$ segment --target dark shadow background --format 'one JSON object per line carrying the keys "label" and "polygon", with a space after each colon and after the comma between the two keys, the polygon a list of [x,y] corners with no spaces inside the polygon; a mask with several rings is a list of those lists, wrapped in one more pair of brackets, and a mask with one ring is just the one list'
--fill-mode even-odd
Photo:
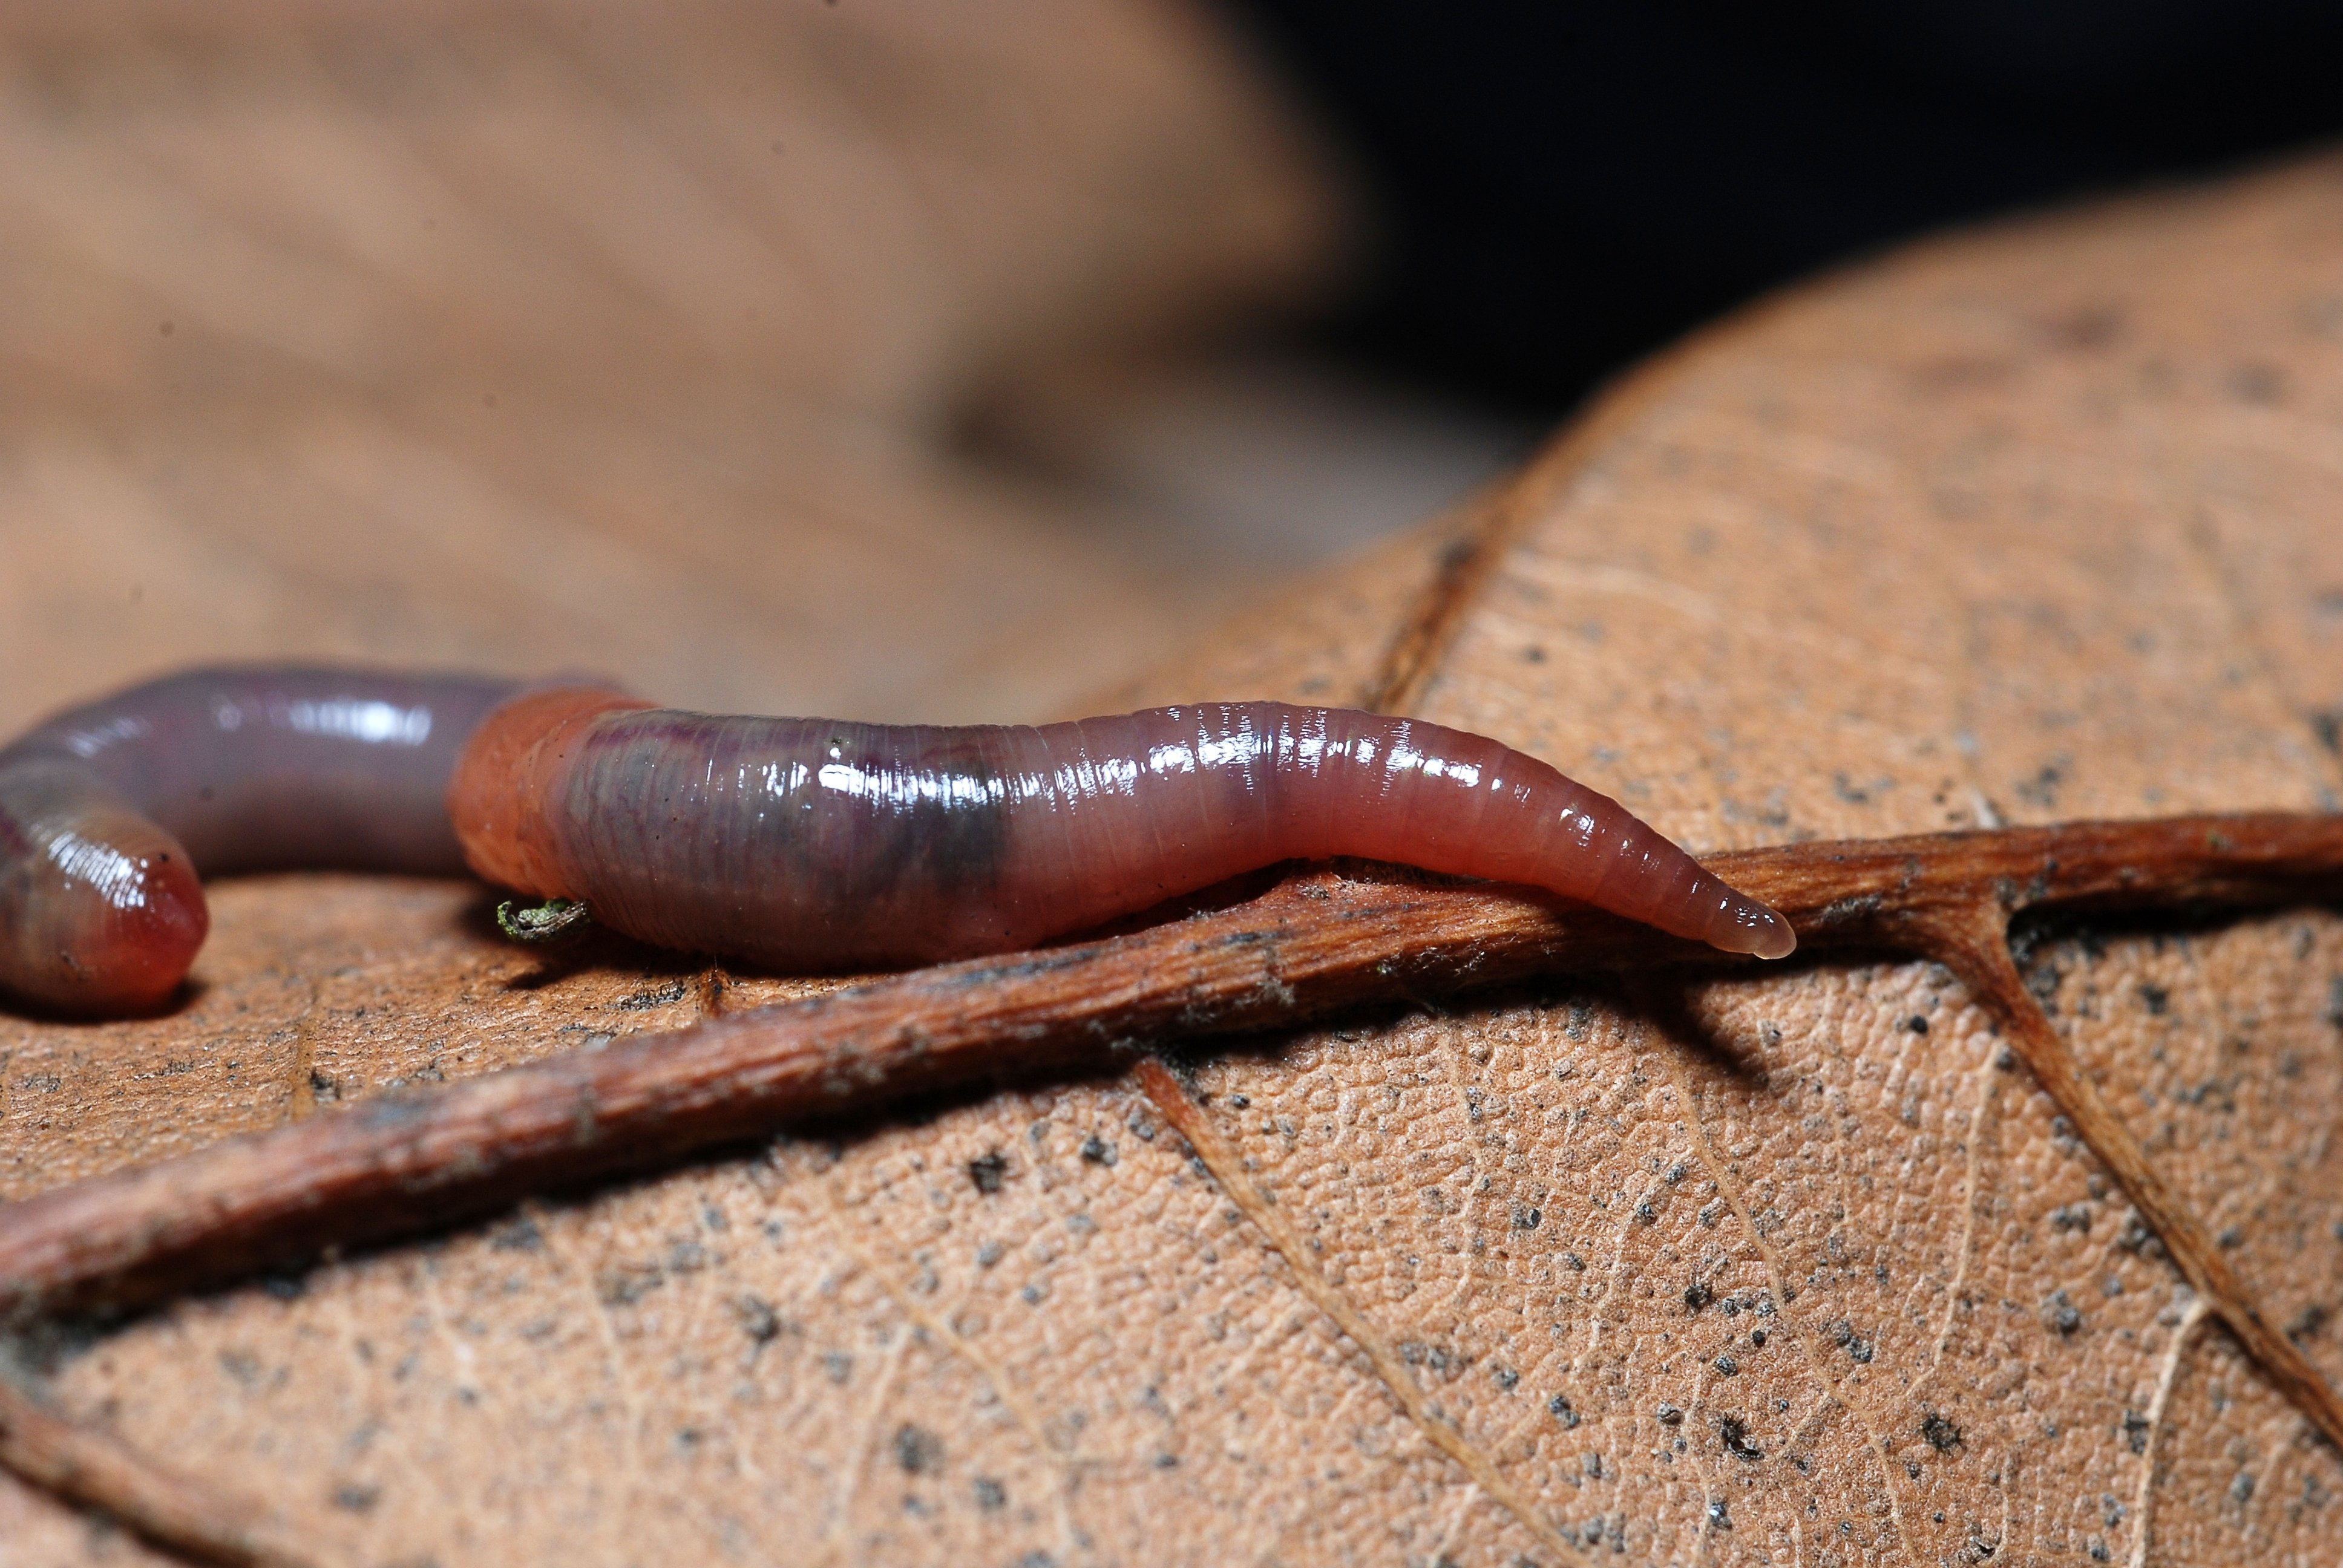
{"label": "dark shadow background", "polygon": [[2031,203],[2211,168],[2343,130],[2343,0],[1845,0],[1788,7],[1680,0],[1235,0],[1269,48],[1369,176],[1384,226],[1383,267],[1350,309],[1325,327],[1325,346],[1371,369],[1424,381],[1490,407],[1537,413],[1574,401],[1597,378],[1734,304],[1825,263],[1927,229]]}

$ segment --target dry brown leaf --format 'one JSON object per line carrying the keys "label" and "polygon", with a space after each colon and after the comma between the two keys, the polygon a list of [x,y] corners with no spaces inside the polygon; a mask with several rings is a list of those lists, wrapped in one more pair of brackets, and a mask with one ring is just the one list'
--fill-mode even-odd
{"label": "dry brown leaf", "polygon": [[[1106,1081],[968,1099],[524,1211],[503,1222],[171,1309],[61,1355],[49,1388],[65,1411],[247,1497],[325,1561],[1559,1562],[1576,1553],[1673,1562],[2324,1562],[2343,1534],[2343,1466],[2230,1345],[1950,975],[1929,964],[1877,961],[1710,981],[1669,1009],[1592,981],[1306,1035],[1201,1064],[1200,1167],[1141,1085]],[[1398,684],[1418,710],[1530,747],[1704,849],[2009,820],[2334,806],[2340,777],[2319,718],[2343,709],[2343,472],[2330,458],[2343,398],[2343,166],[2334,161],[1944,241],[1803,290],[1652,368],[1503,502],[1503,549],[1480,574],[1382,559],[1161,681],[1157,695],[1310,695]],[[418,1076],[457,1075],[690,1016],[695,977],[620,948],[518,992],[535,966],[488,939],[468,890],[352,879],[278,879],[226,888],[196,1003],[159,1024],[11,1030],[0,1131],[15,1194]],[[2307,908],[2234,920],[2056,930],[2026,950],[2029,977],[2079,1057],[2330,1380],[2341,1375],[2343,919]],[[39,1564],[134,1555],[20,1490],[0,1486],[0,1538]],[[1426,678],[1384,669],[1387,648],[1413,624]]]}

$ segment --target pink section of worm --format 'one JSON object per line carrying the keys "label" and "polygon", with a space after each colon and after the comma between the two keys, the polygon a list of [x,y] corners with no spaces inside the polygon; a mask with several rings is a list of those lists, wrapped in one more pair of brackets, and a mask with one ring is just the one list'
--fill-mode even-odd
{"label": "pink section of worm", "polygon": [[1774,911],[1735,892],[1617,804],[1496,741],[1433,725],[1352,711],[1260,702],[1199,705],[1034,728],[880,726],[826,719],[719,717],[662,709],[602,689],[520,689],[513,681],[296,667],[202,669],[146,684],[57,717],[0,750],[0,990],[57,1009],[102,1015],[156,1008],[176,992],[208,930],[197,872],[318,866],[444,875],[464,864],[520,892],[581,899],[606,925],[654,943],[803,970],[885,967],[1029,948],[1278,861],[1353,856],[1548,890],[1735,952],[1782,956],[1794,940]]}
{"label": "pink section of worm", "polygon": [[578,689],[534,693],[493,714],[466,751],[450,802],[469,863],[487,879],[539,897],[582,900],[605,924],[650,942],[809,970],[885,967],[1025,949],[1277,861],[1351,856],[1543,889],[1735,952],[1780,958],[1795,944],[1778,914],[1731,889],[1614,801],[1492,739],[1432,724],[1349,710],[1262,702],[1202,704],[1032,728],[880,726],[826,719],[719,717],[653,708],[614,692]]}

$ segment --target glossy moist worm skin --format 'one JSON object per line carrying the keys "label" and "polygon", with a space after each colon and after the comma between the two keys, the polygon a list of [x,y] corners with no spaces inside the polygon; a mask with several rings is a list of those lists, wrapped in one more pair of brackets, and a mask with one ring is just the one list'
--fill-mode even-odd
{"label": "glossy moist worm skin", "polygon": [[156,680],[53,718],[0,751],[0,990],[67,1012],[117,1013],[146,1010],[165,1001],[178,986],[208,930],[197,874],[318,866],[440,875],[459,874],[465,862],[445,813],[446,792],[463,744],[488,713],[518,689],[513,681],[298,667],[203,668]]}
{"label": "glossy moist worm skin", "polygon": [[856,970],[1020,950],[1279,860],[1353,856],[1545,889],[1732,951],[1782,957],[1795,940],[1775,911],[1734,891],[1613,800],[1495,741],[1443,727],[1357,712],[1263,702],[1198,705],[1034,728],[880,726],[825,719],[722,717],[658,709],[607,690],[538,691],[497,712],[466,751],[449,802],[470,865],[486,879],[539,897],[580,899],[602,922],[643,940],[802,970]]}

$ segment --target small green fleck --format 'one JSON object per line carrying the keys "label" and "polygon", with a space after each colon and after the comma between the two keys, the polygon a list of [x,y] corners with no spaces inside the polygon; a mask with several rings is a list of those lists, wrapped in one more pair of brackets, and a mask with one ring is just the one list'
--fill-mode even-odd
{"label": "small green fleck", "polygon": [[520,907],[511,900],[499,905],[495,914],[499,928],[511,939],[526,942],[538,942],[554,940],[589,921],[591,916],[587,905],[580,901],[556,898],[538,906]]}

